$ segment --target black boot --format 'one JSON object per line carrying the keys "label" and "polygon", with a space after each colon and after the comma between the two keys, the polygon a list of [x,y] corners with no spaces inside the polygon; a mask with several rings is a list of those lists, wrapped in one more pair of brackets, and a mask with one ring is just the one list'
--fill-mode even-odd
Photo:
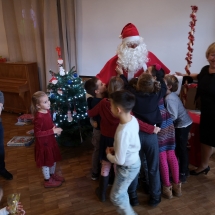
{"label": "black boot", "polygon": [[113,185],[115,177],[115,174],[113,165],[112,164],[109,174],[109,180],[108,185],[111,186]]}
{"label": "black boot", "polygon": [[106,191],[108,186],[109,176],[100,176],[99,183],[99,187],[95,189],[97,190],[95,191],[97,196],[101,202],[105,202],[106,200]]}
{"label": "black boot", "polygon": [[150,192],[149,185],[147,181],[142,181],[142,183],[143,189],[146,194],[150,194]]}
{"label": "black boot", "polygon": [[155,207],[161,202],[161,196],[155,196],[157,197],[150,196],[149,203],[150,206]]}
{"label": "black boot", "polygon": [[13,179],[13,175],[4,168],[3,170],[0,170],[0,176],[1,176],[7,180],[12,180]]}
{"label": "black boot", "polygon": [[139,203],[137,195],[137,193],[135,192],[127,194],[129,195],[130,206],[131,204],[131,206],[135,206],[139,205]]}

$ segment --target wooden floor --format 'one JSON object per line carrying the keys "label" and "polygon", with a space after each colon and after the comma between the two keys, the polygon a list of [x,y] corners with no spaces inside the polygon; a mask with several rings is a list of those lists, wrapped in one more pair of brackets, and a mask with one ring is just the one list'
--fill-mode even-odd
{"label": "wooden floor", "polygon": [[[7,204],[7,196],[12,193],[17,192],[21,193],[21,201],[28,215],[88,215],[92,214],[97,215],[116,215],[116,209],[108,199],[105,203],[99,202],[95,195],[95,189],[98,185],[98,181],[92,181],[90,177],[92,147],[89,140],[78,147],[60,147],[61,149],[63,160],[57,164],[57,171],[62,173],[66,180],[61,187],[55,188],[43,188],[43,177],[40,169],[36,168],[34,160],[34,144],[29,147],[7,147],[6,144],[13,136],[20,135],[26,135],[26,131],[31,129],[32,125],[19,126],[13,125],[16,123],[18,115],[4,112],[2,116],[5,134],[6,168],[13,174],[14,179],[9,182],[0,177],[0,184],[4,190],[4,196],[1,203],[1,208]],[[147,205],[148,197],[140,188],[138,191],[140,205],[134,208],[139,215],[151,215],[155,214],[176,215],[188,215],[192,214],[207,215],[215,214],[215,160],[213,157],[210,162],[211,170],[208,175],[190,176],[187,183],[183,185],[182,189],[183,193],[182,197],[169,200],[162,198],[162,201],[155,209]]]}

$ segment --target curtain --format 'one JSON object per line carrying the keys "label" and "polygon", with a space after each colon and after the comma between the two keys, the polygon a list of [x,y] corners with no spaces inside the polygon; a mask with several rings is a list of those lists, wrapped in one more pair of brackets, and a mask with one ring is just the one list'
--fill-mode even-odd
{"label": "curtain", "polygon": [[75,29],[75,13],[74,0],[2,0],[2,5],[3,17],[7,41],[9,56],[9,61],[22,61],[37,62],[38,66],[40,86],[42,90],[46,91],[46,87],[51,77],[49,70],[58,73],[58,67],[57,62],[58,56],[56,51],[56,47],[61,47],[62,58],[64,61],[64,70],[69,70],[76,65]]}

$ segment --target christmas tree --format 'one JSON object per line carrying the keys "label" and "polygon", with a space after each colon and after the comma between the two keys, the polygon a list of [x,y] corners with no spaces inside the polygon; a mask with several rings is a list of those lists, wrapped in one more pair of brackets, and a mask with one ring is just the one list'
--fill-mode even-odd
{"label": "christmas tree", "polygon": [[49,82],[48,87],[49,97],[51,104],[51,111],[54,124],[58,127],[62,127],[63,131],[60,137],[57,138],[59,143],[65,145],[76,145],[79,141],[79,143],[83,141],[83,135],[86,136],[89,129],[89,119],[87,119],[87,112],[86,93],[83,84],[82,80],[77,74],[74,66],[70,71],[66,72],[63,67],[63,61],[61,58],[61,52],[59,46],[55,49],[57,50],[59,59],[58,60],[59,72],[55,73],[51,70],[49,71],[52,76],[51,80]]}

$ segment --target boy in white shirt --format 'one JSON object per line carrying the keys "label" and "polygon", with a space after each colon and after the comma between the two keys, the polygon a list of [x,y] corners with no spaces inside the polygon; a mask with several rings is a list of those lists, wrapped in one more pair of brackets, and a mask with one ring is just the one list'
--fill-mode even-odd
{"label": "boy in white shirt", "polygon": [[141,147],[139,137],[139,125],[135,117],[130,114],[131,111],[135,103],[135,97],[131,92],[124,90],[114,92],[110,95],[111,109],[112,112],[115,117],[119,118],[120,122],[117,128],[114,138],[114,147],[110,147],[106,149],[107,157],[110,162],[116,164],[115,180],[111,192],[110,197],[113,204],[117,206],[119,214],[128,215],[135,215],[136,213],[130,205],[127,191],[129,186],[139,172],[140,168],[140,164],[139,151]]}

